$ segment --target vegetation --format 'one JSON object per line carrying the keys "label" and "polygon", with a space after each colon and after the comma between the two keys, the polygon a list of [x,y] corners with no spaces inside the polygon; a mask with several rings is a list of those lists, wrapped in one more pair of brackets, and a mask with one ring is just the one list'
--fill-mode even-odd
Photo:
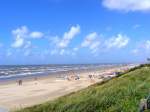
{"label": "vegetation", "polygon": [[149,95],[150,91],[150,65],[140,65],[142,66],[133,69],[128,72],[128,73],[120,75],[120,77],[112,78],[114,79],[102,83],[96,84],[85,89],[59,98],[57,100],[48,102],[44,104],[38,105],[20,110],[15,112],[138,112],[139,110],[139,105],[141,98],[145,98]]}

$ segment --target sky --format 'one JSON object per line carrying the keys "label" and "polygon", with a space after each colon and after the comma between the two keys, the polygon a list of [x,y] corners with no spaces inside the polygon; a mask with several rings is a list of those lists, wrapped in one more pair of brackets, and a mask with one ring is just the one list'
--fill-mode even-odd
{"label": "sky", "polygon": [[70,64],[93,63],[134,63],[145,62],[150,55],[150,0],[1,0],[0,3],[0,65],[19,64]]}

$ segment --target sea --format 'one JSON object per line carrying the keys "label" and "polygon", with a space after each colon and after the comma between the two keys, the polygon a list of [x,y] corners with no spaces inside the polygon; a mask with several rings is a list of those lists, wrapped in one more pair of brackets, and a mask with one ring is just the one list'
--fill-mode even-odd
{"label": "sea", "polygon": [[0,80],[7,79],[16,78],[32,76],[39,76],[55,74],[62,72],[74,71],[85,70],[89,70],[100,69],[113,67],[118,66],[122,66],[126,64],[66,64],[64,65],[0,65]]}

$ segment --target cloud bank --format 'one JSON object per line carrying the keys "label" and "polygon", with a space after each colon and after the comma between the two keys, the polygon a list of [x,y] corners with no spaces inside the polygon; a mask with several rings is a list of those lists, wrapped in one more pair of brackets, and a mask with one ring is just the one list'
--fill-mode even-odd
{"label": "cloud bank", "polygon": [[[78,54],[76,53],[82,54],[83,49],[84,50],[89,52],[86,53],[90,53],[94,56],[98,56],[101,52],[110,52],[111,50],[115,50],[125,48],[128,44],[130,40],[130,37],[126,36],[128,35],[118,33],[117,35],[114,35],[110,37],[104,37],[104,35],[99,35],[98,32],[95,32],[89,33],[81,38],[83,38],[82,42],[79,38],[76,38],[79,34],[81,31],[81,29],[79,25],[74,25],[70,27],[68,31],[64,32],[62,36],[56,36],[46,35],[47,38],[42,38],[46,36],[41,32],[37,31],[31,31],[27,26],[23,26],[18,28],[14,30],[12,30],[12,32],[14,39],[13,44],[12,42],[11,47],[17,50],[21,50],[19,52],[23,51],[21,52],[25,55],[23,56],[31,56],[31,53],[34,54],[35,50],[37,55],[38,51],[43,57],[50,55],[70,55],[74,56]],[[46,39],[43,41],[49,41],[49,46],[45,46],[43,43],[43,51],[38,50],[35,48],[39,48],[40,50],[40,46],[33,46],[32,40],[34,40],[38,41],[41,38]],[[150,41],[146,41],[143,46],[143,48],[148,49],[150,49]],[[139,50],[134,50],[133,53],[137,53],[138,51]],[[80,41],[76,41],[74,44],[74,39]],[[45,51],[46,48],[46,53]]]}
{"label": "cloud bank", "polygon": [[136,11],[140,11],[145,12],[146,11],[150,11],[150,0],[103,0],[102,5],[103,3],[103,6],[111,10],[126,11],[127,12],[132,11],[132,12]]}

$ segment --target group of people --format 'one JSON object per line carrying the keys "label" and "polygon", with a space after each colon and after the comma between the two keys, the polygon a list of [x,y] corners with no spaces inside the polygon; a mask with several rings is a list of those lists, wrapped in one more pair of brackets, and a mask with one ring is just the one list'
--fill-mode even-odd
{"label": "group of people", "polygon": [[66,75],[65,78],[65,79],[69,81],[74,80],[79,80],[81,78],[77,75],[68,75],[70,76]]}

